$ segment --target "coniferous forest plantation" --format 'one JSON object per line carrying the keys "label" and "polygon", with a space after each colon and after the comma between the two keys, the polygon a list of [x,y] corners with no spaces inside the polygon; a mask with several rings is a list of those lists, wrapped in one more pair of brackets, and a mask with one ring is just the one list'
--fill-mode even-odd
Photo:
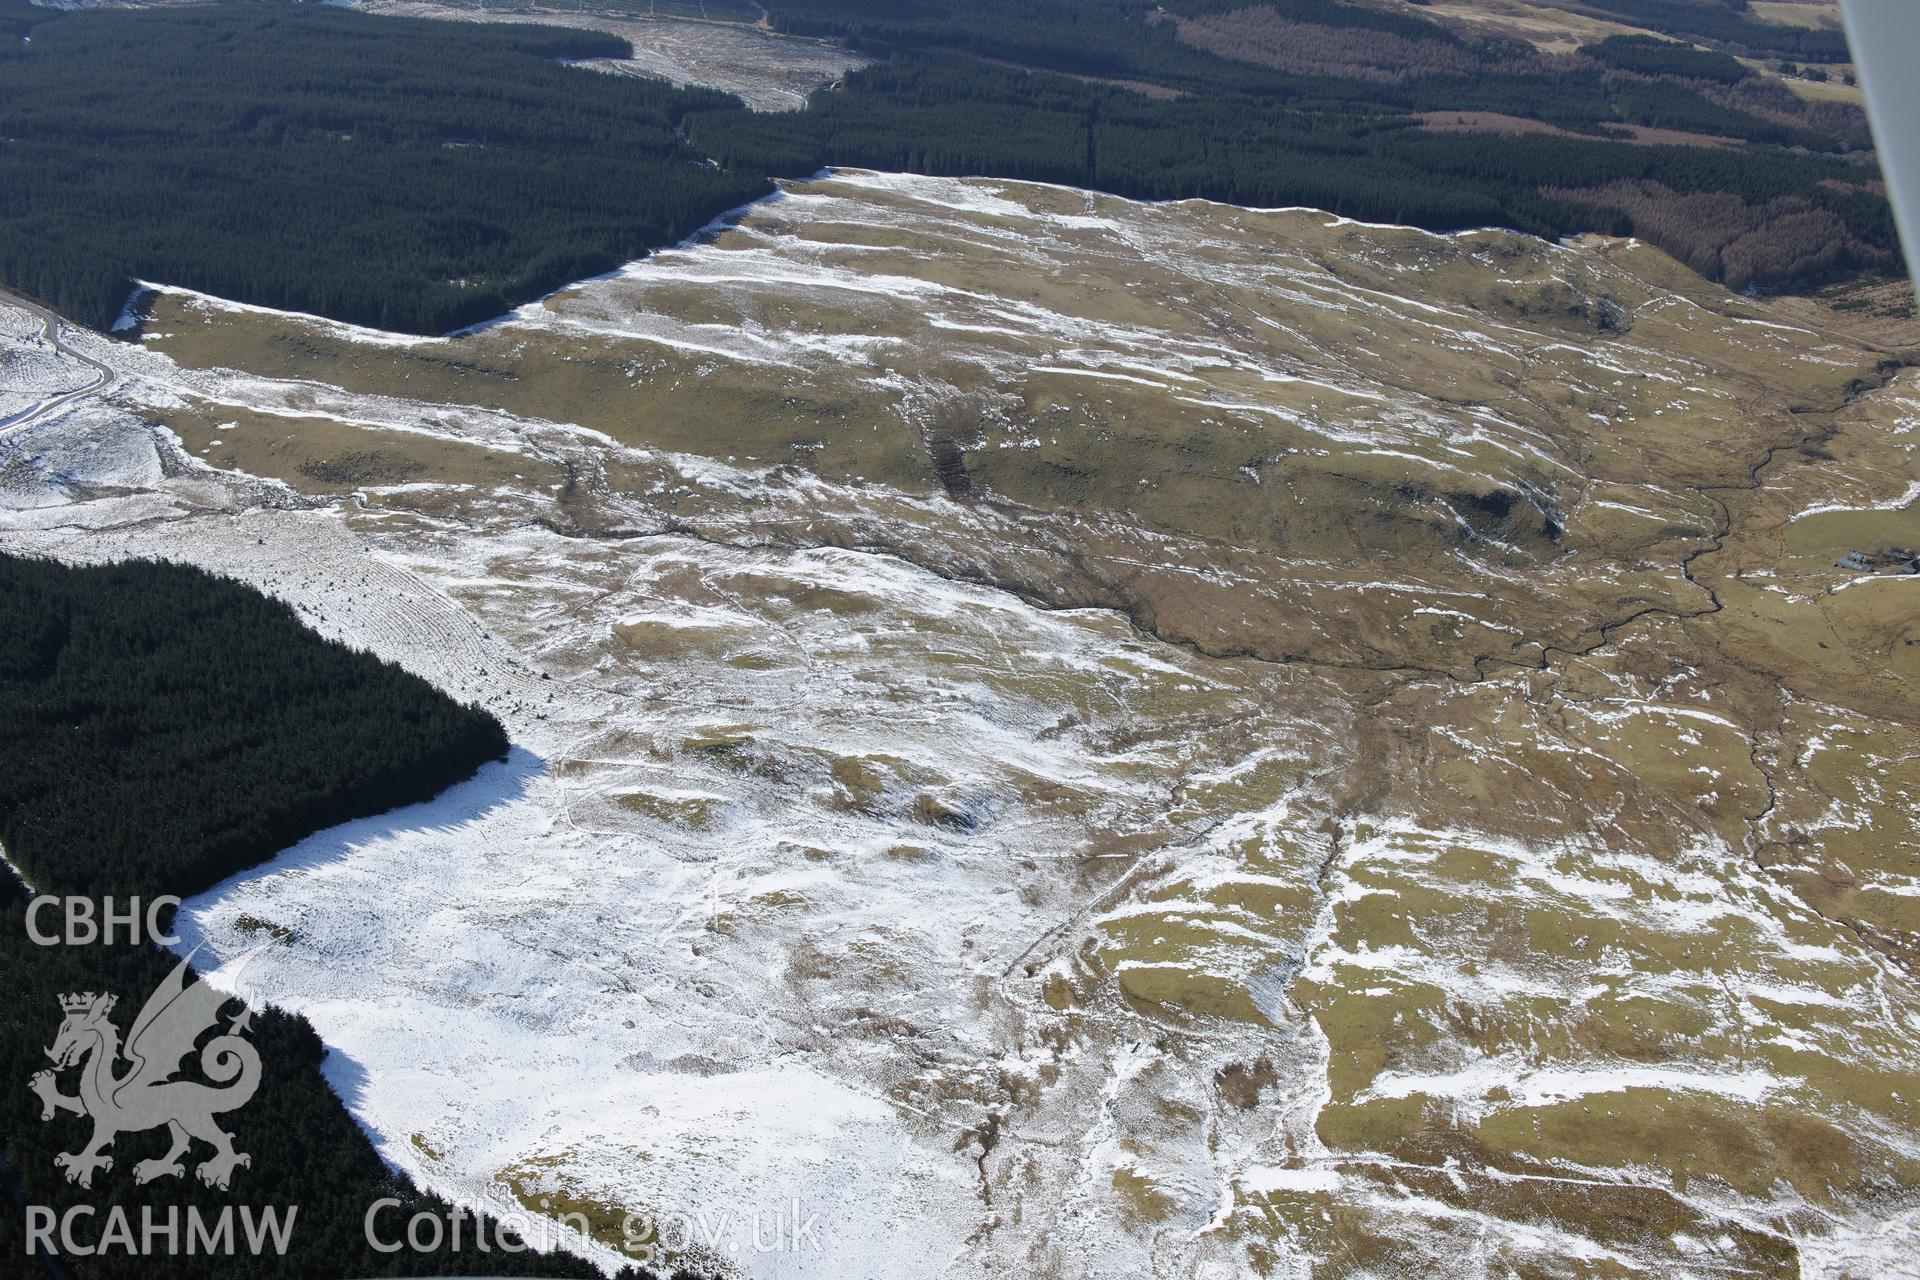
{"label": "coniferous forest plantation", "polygon": [[[1408,12],[1319,0],[1250,5],[1234,0],[770,0],[766,14],[775,30],[845,43],[879,59],[793,113],[750,113],[729,95],[565,67],[564,60],[623,56],[625,41],[589,30],[434,22],[275,2],[66,13],[0,0],[0,280],[87,324],[111,325],[140,278],[389,329],[435,333],[486,319],[538,294],[688,236],[720,213],[828,164],[1054,181],[1148,199],[1199,197],[1264,206],[1297,205],[1440,230],[1499,224],[1550,237],[1583,231],[1641,235],[1732,287],[1786,287],[1860,270],[1897,270],[1897,243],[1860,112],[1842,103],[1806,103],[1733,56],[1842,60],[1838,34],[1757,23],[1736,0],[1613,0],[1591,7],[1715,49],[1617,37],[1553,57],[1507,40],[1469,38]],[[1545,122],[1552,133],[1433,127],[1471,113]]]}
{"label": "coniferous forest plantation", "polygon": [[506,732],[489,714],[454,703],[419,677],[308,632],[288,605],[195,569],[139,562],[86,568],[0,555],[0,760],[0,844],[32,883],[59,883],[87,895],[198,891],[273,855],[314,830],[429,798],[507,751]]}
{"label": "coniferous forest plantation", "polygon": [[[415,676],[306,630],[287,605],[193,568],[144,561],[86,568],[0,555],[0,842],[39,894],[188,897],[324,826],[426,798],[505,752],[504,731],[489,714],[456,704]],[[450,1209],[387,1168],[318,1071],[326,1051],[306,1019],[268,1008],[252,1010],[250,1033],[264,1074],[251,1102],[221,1119],[253,1163],[242,1171],[248,1204],[298,1206],[292,1245],[284,1257],[103,1256],[60,1263],[70,1278],[385,1275],[465,1273],[595,1277],[593,1265],[565,1254],[374,1251],[362,1227],[367,1206],[387,1196],[401,1202],[395,1218]],[[17,1101],[37,1107],[23,1085],[43,1067],[68,992],[118,992],[123,1025],[177,963],[154,946],[120,937],[111,945],[35,946],[26,927],[27,888],[0,867],[0,968],[10,983],[11,1014],[0,1026],[0,1075]],[[54,1166],[55,1154],[81,1148],[90,1127],[86,1117],[61,1115],[46,1124],[24,1104],[0,1121],[0,1188],[12,1201],[63,1209],[93,1201]],[[126,1133],[114,1146],[113,1197],[130,1213],[194,1205],[214,1214],[232,1198],[188,1176],[135,1185],[130,1167],[165,1147],[163,1133]],[[28,1263],[16,1210],[5,1212],[5,1275]]]}
{"label": "coniferous forest plantation", "polygon": [[763,176],[713,169],[673,135],[685,112],[732,102],[720,94],[566,68],[560,60],[622,55],[627,44],[596,32],[378,19],[329,7],[257,3],[203,8],[65,13],[33,9],[30,41],[9,40],[0,59],[0,278],[81,322],[104,328],[120,313],[132,279],[156,279],[255,303],[397,330],[435,333],[492,317],[525,299],[685,237],[717,214],[771,189]]}

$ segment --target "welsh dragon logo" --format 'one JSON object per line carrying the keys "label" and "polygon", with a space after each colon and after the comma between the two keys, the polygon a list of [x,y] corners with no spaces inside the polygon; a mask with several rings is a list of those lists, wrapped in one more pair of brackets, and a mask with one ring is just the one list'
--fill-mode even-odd
{"label": "welsh dragon logo", "polygon": [[[199,1051],[200,1070],[213,1084],[173,1079],[204,1033],[219,1025],[221,1008],[231,997],[202,982],[188,983],[188,962],[184,959],[144,1004],[122,1047],[118,1028],[109,1020],[117,997],[90,993],[61,996],[64,1018],[48,1055],[55,1067],[36,1073],[29,1085],[43,1103],[43,1122],[64,1111],[93,1119],[92,1138],[77,1152],[57,1154],[54,1161],[69,1181],[88,1188],[96,1171],[112,1169],[110,1150],[117,1135],[167,1127],[172,1146],[163,1156],[138,1162],[133,1169],[137,1184],[185,1174],[184,1158],[194,1139],[213,1147],[213,1154],[200,1162],[195,1173],[204,1184],[225,1190],[236,1167],[251,1166],[251,1156],[234,1151],[232,1137],[215,1123],[214,1116],[245,1106],[258,1089],[262,1067],[255,1047],[244,1038],[251,1014],[245,1010]],[[59,1093],[58,1074],[79,1065],[78,1094]]]}

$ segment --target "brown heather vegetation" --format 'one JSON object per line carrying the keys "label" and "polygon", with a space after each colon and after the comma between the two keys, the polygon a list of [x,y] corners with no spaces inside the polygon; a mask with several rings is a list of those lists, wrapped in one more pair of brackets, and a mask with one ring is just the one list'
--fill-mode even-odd
{"label": "brown heather vegetation", "polygon": [[1780,125],[1831,137],[1856,150],[1872,146],[1865,113],[1851,102],[1806,100],[1779,82],[1756,74],[1731,84],[1685,75],[1650,76],[1614,69],[1586,52],[1548,55],[1509,41],[1465,43],[1412,39],[1396,33],[1362,26],[1338,26],[1292,20],[1270,5],[1255,5],[1227,12],[1175,19],[1180,40],[1218,56],[1266,66],[1293,74],[1335,77],[1394,84],[1438,77],[1509,76],[1548,77],[1606,74],[1610,83],[1664,83],[1684,86],[1712,103]]}
{"label": "brown heather vegetation", "polygon": [[1220,56],[1264,65],[1296,74],[1342,77],[1394,84],[1427,77],[1499,74],[1549,74],[1572,63],[1569,58],[1536,54],[1520,46],[1503,47],[1496,56],[1474,46],[1431,40],[1414,40],[1391,32],[1362,27],[1341,27],[1290,20],[1271,7],[1260,6],[1176,21],[1180,40]]}
{"label": "brown heather vegetation", "polygon": [[1896,267],[1889,254],[1850,235],[1840,217],[1798,196],[1781,197],[1761,205],[1750,205],[1731,193],[1680,194],[1658,183],[1621,181],[1594,188],[1553,190],[1547,194],[1574,202],[1620,209],[1632,218],[1636,233],[1670,253],[1695,270],[1739,291],[1759,281],[1786,279],[1814,280],[1852,269],[1890,270]]}
{"label": "brown heather vegetation", "polygon": [[1843,101],[1817,101],[1803,98],[1778,81],[1756,76],[1728,86],[1698,81],[1688,82],[1710,101],[1780,124],[1809,130],[1838,139],[1859,150],[1870,150],[1872,143],[1866,114],[1859,106]]}

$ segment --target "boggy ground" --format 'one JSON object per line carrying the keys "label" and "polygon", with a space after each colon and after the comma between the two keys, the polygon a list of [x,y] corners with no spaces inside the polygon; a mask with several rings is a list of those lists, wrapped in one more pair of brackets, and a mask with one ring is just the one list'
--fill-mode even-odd
{"label": "boggy ground", "polygon": [[[451,340],[408,340],[160,292],[134,343],[90,342],[121,373],[113,396],[7,442],[8,544],[82,558],[144,550],[212,563],[298,600],[311,618],[499,709],[530,756],[481,800],[344,839],[191,905],[196,928],[221,954],[278,925],[269,981],[337,1046],[355,1107],[397,1160],[449,1194],[592,1205],[602,1248],[617,1215],[810,1197],[835,1204],[827,1259],[745,1259],[748,1274],[1848,1275],[1896,1275],[1914,1253],[1920,1186],[1914,667],[1917,578],[1835,564],[1916,544],[1912,322],[1817,301],[1729,296],[1642,245],[1364,227],[1311,212],[1132,203],[1039,187],[849,173],[790,188],[720,233]],[[457,1045],[500,1045],[479,1068]]]}

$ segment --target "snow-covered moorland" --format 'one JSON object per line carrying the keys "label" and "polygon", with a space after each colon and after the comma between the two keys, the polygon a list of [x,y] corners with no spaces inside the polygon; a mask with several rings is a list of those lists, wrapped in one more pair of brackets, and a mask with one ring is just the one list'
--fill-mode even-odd
{"label": "snow-covered moorland", "polygon": [[[1634,244],[1562,245],[1343,226],[1321,214],[1139,205],[1011,184],[840,174],[744,214],[739,229],[635,265],[461,338],[399,340],[163,292],[138,342],[72,338],[119,375],[112,389],[0,439],[0,547],[87,559],[142,553],[194,560],[291,600],[318,630],[357,642],[500,714],[516,752],[430,804],[323,833],[188,905],[186,945],[225,959],[267,943],[243,975],[249,990],[308,1014],[332,1049],[327,1076],[393,1163],[458,1201],[587,1213],[568,1245],[615,1264],[625,1217],[744,1275],[1305,1275],[1338,1264],[1452,1274],[1892,1275],[1911,1265],[1920,1197],[1920,1000],[1910,966],[1913,741],[1898,707],[1905,583],[1832,594],[1832,520],[1896,521],[1916,403],[1909,380],[1837,396],[1874,352],[1808,306],[1727,299]],[[1825,459],[1775,437],[1783,387],[1824,399]],[[1554,511],[1560,542],[1466,502],[1506,488]],[[926,454],[946,438],[975,487],[944,486]],[[776,1252],[755,1248],[797,1215],[815,1228]],[[1567,308],[1622,307],[1603,333]],[[1245,516],[1270,500],[1287,537]]]}

